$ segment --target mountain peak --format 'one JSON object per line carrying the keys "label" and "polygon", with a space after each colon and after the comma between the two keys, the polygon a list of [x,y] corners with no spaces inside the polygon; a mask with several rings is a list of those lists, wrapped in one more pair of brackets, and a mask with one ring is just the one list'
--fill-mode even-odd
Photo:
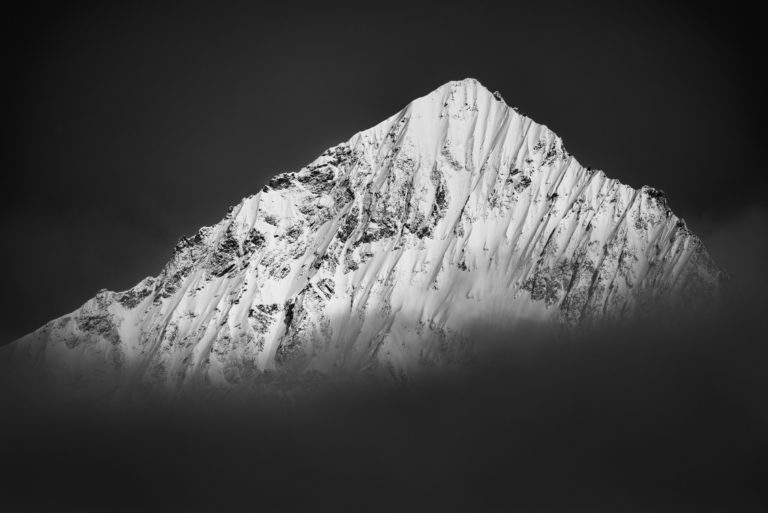
{"label": "mountain peak", "polygon": [[696,236],[670,211],[662,194],[651,187],[637,190],[580,165],[551,130],[516,112],[476,80],[469,78],[444,84],[381,123],[332,148],[300,170],[275,176],[261,191],[242,200],[220,222],[180,241],[162,272],[123,292],[103,291],[74,312],[53,321],[12,345],[15,352],[29,362],[44,362],[48,372],[74,379],[101,379],[111,389],[129,389],[138,383],[176,390],[197,383],[224,387],[263,386],[262,373],[276,371],[297,375],[330,374],[341,371],[376,372],[399,379],[426,366],[459,363],[472,352],[477,325],[513,330],[524,322],[569,327],[640,314],[653,306],[678,301],[705,302],[716,296],[720,273]]}
{"label": "mountain peak", "polygon": [[488,91],[482,84],[479,80],[474,78],[468,77],[460,80],[456,80],[448,81],[437,89],[457,89],[461,88],[468,89],[466,88],[480,89]]}
{"label": "mountain peak", "polygon": [[415,102],[428,98],[432,100],[438,99],[446,102],[467,101],[469,98],[474,100],[494,97],[493,94],[477,80],[473,78],[466,78],[462,80],[456,80],[447,82],[423,97],[415,100]]}

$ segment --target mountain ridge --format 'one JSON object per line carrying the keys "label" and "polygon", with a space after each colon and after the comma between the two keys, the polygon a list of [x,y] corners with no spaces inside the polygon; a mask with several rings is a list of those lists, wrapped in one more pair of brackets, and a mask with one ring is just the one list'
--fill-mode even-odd
{"label": "mountain ridge", "polygon": [[460,364],[477,341],[467,340],[466,327],[481,321],[512,329],[525,322],[572,326],[631,316],[656,304],[676,300],[706,302],[716,296],[721,274],[699,240],[670,209],[664,193],[648,186],[635,189],[577,162],[554,132],[515,110],[473,78],[449,82],[412,102],[382,122],[329,149],[298,171],[279,174],[260,190],[229,209],[223,220],[180,239],[162,272],[121,293],[103,290],[70,315],[62,316],[12,344],[15,354],[43,365],[62,380],[98,381],[118,390],[143,385],[175,390],[202,383],[226,388],[248,386],[273,371],[329,374],[346,370],[371,370],[401,378],[428,366]]}

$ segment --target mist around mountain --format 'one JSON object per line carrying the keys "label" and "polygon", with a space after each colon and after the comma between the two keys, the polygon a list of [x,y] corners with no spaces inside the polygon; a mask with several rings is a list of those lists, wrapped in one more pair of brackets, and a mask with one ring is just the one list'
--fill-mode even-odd
{"label": "mist around mountain", "polygon": [[63,402],[57,396],[46,402],[26,384],[4,385],[0,485],[2,501],[12,511],[201,511],[261,508],[272,511],[639,511],[758,511],[767,502],[761,473],[768,461],[764,327],[757,306],[738,294],[729,297],[720,313],[703,318],[682,316],[608,326],[563,339],[540,333],[481,333],[504,347],[458,370],[393,388],[351,381],[289,397],[189,397],[186,402],[161,400],[144,406]]}

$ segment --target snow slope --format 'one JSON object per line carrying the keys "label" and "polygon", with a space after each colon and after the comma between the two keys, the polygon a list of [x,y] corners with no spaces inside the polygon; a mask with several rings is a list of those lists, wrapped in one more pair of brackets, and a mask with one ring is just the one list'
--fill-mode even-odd
{"label": "snow slope", "polygon": [[534,321],[570,326],[632,315],[667,301],[709,301],[717,293],[720,274],[698,238],[670,211],[663,193],[647,186],[636,190],[594,170],[582,167],[552,131],[515,111],[473,79],[447,83],[381,123],[332,148],[301,170],[276,176],[261,191],[242,200],[218,223],[180,240],[162,272],[121,293],[104,290],[73,313],[56,319],[13,344],[16,356],[44,367],[56,379],[98,381],[111,387],[149,386],[178,390],[197,383],[227,388],[249,386],[275,371],[314,373],[370,370],[401,377],[425,366],[456,363],[479,341],[467,336],[467,327],[480,322],[513,329],[517,323]]}

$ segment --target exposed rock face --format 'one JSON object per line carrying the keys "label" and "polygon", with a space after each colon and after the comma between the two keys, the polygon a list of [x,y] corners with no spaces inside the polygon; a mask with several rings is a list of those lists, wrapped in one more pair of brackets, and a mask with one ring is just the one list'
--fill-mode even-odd
{"label": "exposed rock face", "polygon": [[515,111],[473,79],[469,79],[444,85],[383,122],[330,149],[299,172],[280,174],[259,192],[242,200],[221,222],[179,242],[163,272],[124,292],[103,291],[72,314],[55,320],[15,343],[16,352],[48,365],[58,376],[97,375],[116,386],[142,384],[177,389],[196,382],[231,387],[253,383],[268,370],[331,373],[340,370],[378,370],[400,376],[423,366],[459,362],[472,343],[465,328],[477,322],[511,327],[522,320],[573,325],[633,315],[654,303],[677,300],[711,300],[717,292],[720,274],[697,237],[671,212],[662,193],[647,186],[637,190],[577,163],[552,131]]}

